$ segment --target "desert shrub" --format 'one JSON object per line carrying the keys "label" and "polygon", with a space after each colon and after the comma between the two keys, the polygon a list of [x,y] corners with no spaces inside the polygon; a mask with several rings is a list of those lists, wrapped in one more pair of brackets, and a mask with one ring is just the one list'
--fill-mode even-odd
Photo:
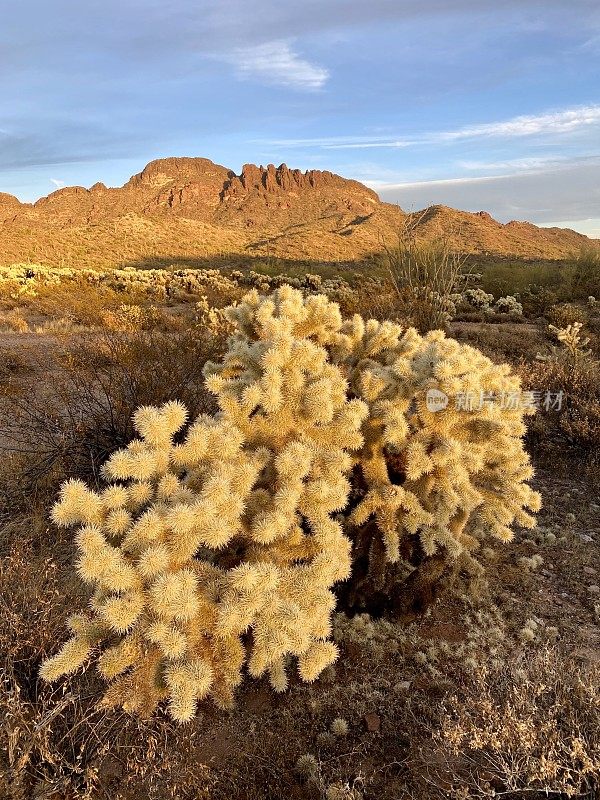
{"label": "desert shrub", "polygon": [[557,328],[566,328],[571,325],[587,318],[587,309],[573,303],[561,303],[553,306],[548,309],[545,315],[549,322]]}
{"label": "desert shrub", "polygon": [[454,250],[449,235],[432,242],[418,241],[417,232],[422,217],[408,218],[399,232],[397,242],[392,246],[384,244],[387,269],[401,304],[410,308],[410,319],[417,329],[424,332],[446,327],[455,309],[451,296],[455,293],[465,262],[464,257]]}
{"label": "desert shrub", "polygon": [[44,501],[66,475],[75,475],[97,483],[100,466],[114,449],[127,443],[133,435],[132,416],[139,405],[165,402],[169,398],[181,399],[194,413],[212,408],[202,381],[202,369],[205,361],[219,353],[223,343],[197,327],[167,334],[154,330],[131,333],[103,331],[93,335],[82,336],[57,352],[31,358],[30,370],[45,378],[32,384],[31,380],[4,384],[0,392],[0,437],[3,459],[0,474],[0,503],[14,509]]}
{"label": "desert shrub", "polygon": [[584,300],[591,295],[595,297],[600,293],[600,249],[583,248],[573,262],[570,295],[575,299]]}
{"label": "desert shrub", "polygon": [[[448,571],[459,569],[477,580],[483,569],[474,555],[483,539],[510,540],[512,522],[531,528],[535,522],[525,509],[538,510],[541,499],[525,482],[533,474],[521,442],[524,408],[502,408],[489,398],[519,391],[519,380],[475,351],[434,331],[422,337],[414,330],[357,316],[343,321],[338,306],[319,295],[306,298],[286,285],[264,299],[254,290],[226,313],[236,329],[222,362],[205,365],[206,386],[216,397],[220,410],[215,416],[201,415],[184,431],[187,410],[178,402],[138,409],[134,422],[140,437],[111,456],[102,472],[112,483],[95,493],[78,480],[66,481],[52,513],[55,524],[81,526],[76,535],[79,576],[95,587],[90,614],[73,616],[69,624],[73,636],[58,655],[46,662],[41,672],[48,681],[79,669],[102,641],[99,670],[111,682],[104,701],[146,714],[168,697],[171,716],[182,722],[193,716],[197,700],[210,695],[219,705],[230,705],[244,663],[253,677],[267,673],[275,691],[286,689],[289,657],[297,657],[300,678],[311,682],[338,654],[330,637],[335,584],[351,576],[345,596],[348,605],[382,604],[408,619],[425,610]],[[434,388],[440,396],[467,398],[464,410],[455,404],[434,412],[427,407],[427,393]]]}
{"label": "desert shrub", "polygon": [[4,331],[20,333],[26,333],[30,330],[29,325],[22,315],[18,313],[15,309],[13,309],[6,313],[0,313],[0,330]]}
{"label": "desert shrub", "polygon": [[177,318],[169,316],[159,309],[152,305],[144,307],[134,304],[122,304],[115,309],[103,311],[99,320],[104,328],[115,331],[133,333],[140,331],[160,330],[165,331],[181,329],[184,325]]}
{"label": "desert shrub", "polygon": [[382,320],[388,319],[399,320],[406,324],[414,308],[414,295],[409,291],[399,292],[391,280],[378,280],[367,276],[352,286],[345,284],[335,286],[330,289],[326,288],[326,293],[329,299],[338,304],[344,316],[350,317],[357,313],[366,318]]}
{"label": "desert shrub", "polygon": [[543,394],[550,392],[555,396],[559,395],[561,402],[549,404],[544,413],[537,416],[530,428],[530,435],[535,446],[543,451],[567,444],[592,460],[597,460],[600,449],[600,362],[594,358],[587,348],[590,339],[581,338],[582,323],[575,323],[563,329],[550,326],[561,346],[553,350],[552,354],[522,368],[524,380],[530,388]]}
{"label": "desert shrub", "polygon": [[494,361],[507,361],[513,365],[523,360],[530,361],[546,343],[545,337],[535,326],[527,327],[525,332],[510,325],[494,325],[462,326],[459,322],[452,325],[453,334],[456,338],[477,348]]}
{"label": "desert shrub", "polygon": [[555,306],[558,302],[559,296],[556,291],[547,287],[533,284],[520,292],[520,301],[523,307],[523,312],[526,316],[535,318],[545,316],[551,307]]}
{"label": "desert shrub", "polygon": [[105,315],[110,311],[117,310],[123,303],[123,297],[109,287],[86,284],[74,286],[65,283],[57,285],[45,284],[37,288],[35,294],[26,300],[27,314],[39,318],[54,320],[58,319],[66,321],[69,325],[74,326],[94,327],[103,325]]}
{"label": "desert shrub", "polygon": [[555,303],[559,293],[562,297],[566,287],[570,281],[570,267],[563,262],[532,262],[524,260],[516,261],[507,261],[503,260],[485,264],[481,268],[481,279],[478,283],[484,290],[496,297],[516,293],[520,294],[540,291],[551,292],[556,295]]}

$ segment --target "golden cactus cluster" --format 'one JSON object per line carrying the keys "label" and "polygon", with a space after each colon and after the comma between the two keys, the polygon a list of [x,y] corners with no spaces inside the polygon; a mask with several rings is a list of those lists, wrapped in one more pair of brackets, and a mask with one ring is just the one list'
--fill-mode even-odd
{"label": "golden cactus cluster", "polygon": [[[474,350],[434,332],[424,337],[389,322],[343,320],[338,306],[321,295],[306,296],[285,285],[264,298],[255,289],[226,313],[234,331],[222,363],[205,365],[206,385],[217,398],[220,412],[188,422],[185,408],[176,402],[138,409],[134,420],[139,437],[111,457],[103,468],[108,486],[97,493],[75,479],[64,484],[51,516],[58,526],[77,526],[78,573],[94,589],[89,613],[70,618],[72,637],[58,654],[44,663],[41,675],[49,681],[77,669],[96,652],[100,672],[110,683],[103,702],[149,715],[164,698],[174,719],[185,722],[194,715],[197,701],[209,696],[222,706],[230,705],[245,668],[253,678],[266,674],[276,692],[285,690],[293,658],[301,680],[311,681],[338,656],[331,638],[331,615],[336,603],[333,586],[351,576],[352,530],[374,519],[389,562],[398,561],[403,541],[418,538],[426,557],[442,549],[449,561],[472,551],[488,534],[508,541],[511,523],[534,524],[526,509],[537,509],[540,499],[525,482],[532,473],[521,443],[524,409],[485,401],[481,406],[430,411],[425,398],[431,388],[449,395],[516,393],[519,380]],[[357,469],[361,474],[362,491],[356,488]]]}
{"label": "golden cactus cluster", "polygon": [[[442,546],[451,558],[476,549],[481,539],[491,536],[507,542],[512,538],[510,527],[515,521],[523,527],[533,527],[535,520],[526,510],[539,511],[540,497],[526,482],[534,473],[521,441],[525,430],[523,416],[534,411],[520,393],[520,382],[507,365],[496,365],[474,348],[448,338],[442,331],[433,331],[423,336],[387,321],[364,320],[358,315],[342,324],[331,343],[331,360],[347,371],[352,395],[365,401],[370,413],[362,428],[365,443],[356,457],[369,490],[351,514],[351,521],[361,525],[374,516],[385,543],[387,560],[398,561],[401,540],[416,533],[426,556],[433,555]],[[432,392],[447,400],[445,408],[431,408],[427,401]]]}

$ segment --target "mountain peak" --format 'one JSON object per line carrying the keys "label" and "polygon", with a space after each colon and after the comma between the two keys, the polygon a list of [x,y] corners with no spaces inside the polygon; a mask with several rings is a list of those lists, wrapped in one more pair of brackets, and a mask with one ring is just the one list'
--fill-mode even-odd
{"label": "mountain peak", "polygon": [[3,192],[0,192],[0,205],[9,206],[19,206],[22,204],[17,197],[11,194]]}
{"label": "mountain peak", "polygon": [[[396,205],[381,202],[374,191],[355,180],[345,178],[326,170],[299,170],[287,166],[244,164],[239,174],[206,158],[175,157],[152,160],[123,186],[114,189],[97,182],[91,188],[65,187],[29,205],[8,194],[0,194],[0,262],[15,263],[37,258],[41,252],[47,265],[61,264],[77,255],[71,266],[105,266],[111,264],[184,263],[199,258],[206,264],[216,255],[246,260],[267,255],[293,260],[313,260],[317,262],[352,262],[382,251],[382,242],[394,241],[407,215]],[[484,212],[467,213],[438,205],[410,215],[416,222],[419,237],[428,240],[449,232],[461,252],[532,258],[564,258],[582,247],[600,244],[570,230],[538,228],[529,223],[500,224]]]}
{"label": "mountain peak", "polygon": [[126,185],[135,187],[140,185],[159,186],[174,181],[178,182],[218,177],[225,181],[231,173],[227,168],[216,164],[209,159],[197,157],[169,157],[150,161],[141,172],[131,177]]}

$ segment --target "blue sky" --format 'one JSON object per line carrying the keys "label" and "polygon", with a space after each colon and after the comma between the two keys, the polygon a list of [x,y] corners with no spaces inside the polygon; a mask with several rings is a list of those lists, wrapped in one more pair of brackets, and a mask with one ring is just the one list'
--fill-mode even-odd
{"label": "blue sky", "polygon": [[595,0],[419,0],[121,0],[21,0],[4,5],[0,22],[0,189],[30,201],[63,185],[90,185],[98,180],[118,186],[153,158],[174,155],[201,155],[239,171],[244,162],[287,164],[293,167],[328,169],[368,183],[385,199],[412,210],[437,202],[468,210],[486,209],[500,220],[527,219],[540,224],[562,224],[600,238],[600,4]]}

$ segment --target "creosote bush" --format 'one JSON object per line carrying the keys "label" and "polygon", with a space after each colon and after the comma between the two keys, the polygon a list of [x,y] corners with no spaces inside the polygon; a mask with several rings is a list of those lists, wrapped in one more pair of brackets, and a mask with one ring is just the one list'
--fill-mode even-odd
{"label": "creosote bush", "polygon": [[[219,403],[217,415],[201,415],[186,426],[186,408],[177,402],[139,408],[134,419],[139,438],[111,456],[102,470],[109,485],[96,492],[77,479],[66,482],[51,515],[58,526],[77,525],[78,575],[94,587],[90,612],[70,618],[72,637],[58,654],[42,665],[42,676],[49,681],[78,669],[99,649],[98,670],[111,682],[103,701],[147,716],[165,699],[172,717],[182,723],[194,715],[197,701],[209,696],[220,706],[230,706],[244,667],[253,678],[267,674],[274,691],[285,691],[292,659],[302,680],[312,682],[339,654],[331,638],[331,614],[336,604],[335,585],[345,580],[344,600],[351,606],[368,605],[371,599],[405,618],[420,612],[434,598],[441,579],[458,568],[477,579],[483,569],[474,555],[483,540],[510,541],[512,522],[531,528],[541,498],[525,483],[533,474],[521,442],[524,410],[489,401],[459,409],[454,398],[519,392],[518,379],[474,350],[433,331],[424,336],[390,322],[342,318],[338,306],[321,295],[305,296],[285,285],[266,298],[254,290],[226,313],[235,329],[222,362],[205,364],[206,386]],[[426,393],[434,388],[451,398],[444,410],[429,411]]]}

